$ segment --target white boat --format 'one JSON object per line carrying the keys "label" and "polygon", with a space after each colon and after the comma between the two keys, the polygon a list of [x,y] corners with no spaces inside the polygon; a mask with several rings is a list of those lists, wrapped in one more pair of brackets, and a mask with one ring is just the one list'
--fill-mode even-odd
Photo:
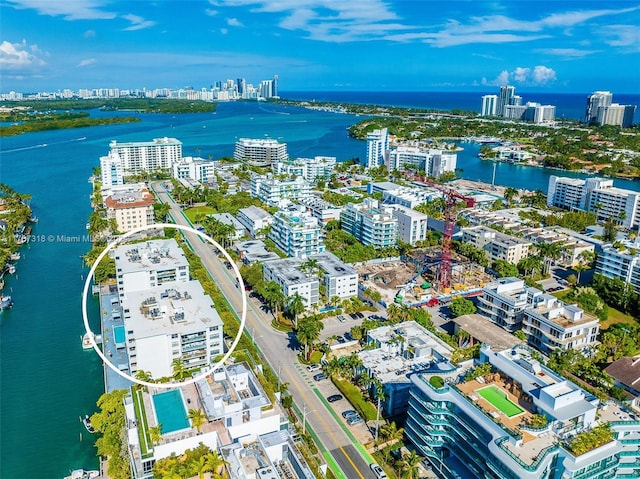
{"label": "white boat", "polygon": [[16,268],[15,265],[11,264],[8,264],[7,266],[7,270],[9,274],[14,274],[16,272]]}
{"label": "white boat", "polygon": [[102,339],[101,335],[95,335],[92,333],[85,333],[82,337],[82,345],[83,349],[89,349],[93,348],[93,345],[91,339],[92,335],[94,339],[97,344],[101,344],[102,340]]}
{"label": "white boat", "polygon": [[90,416],[88,415],[83,416],[85,417],[79,417],[80,420],[90,434],[94,434],[96,431],[94,427],[93,427],[91,423]]}
{"label": "white boat", "polygon": [[2,295],[0,298],[0,310],[2,310],[7,309],[12,307],[13,303],[12,297],[7,295]]}
{"label": "white boat", "polygon": [[20,252],[13,252],[15,253],[11,253],[9,259],[13,261],[16,261],[20,259],[21,257],[21,256]]}
{"label": "white boat", "polygon": [[96,470],[91,470],[77,469],[72,471],[70,475],[65,477],[64,479],[97,479],[100,475],[100,471]]}

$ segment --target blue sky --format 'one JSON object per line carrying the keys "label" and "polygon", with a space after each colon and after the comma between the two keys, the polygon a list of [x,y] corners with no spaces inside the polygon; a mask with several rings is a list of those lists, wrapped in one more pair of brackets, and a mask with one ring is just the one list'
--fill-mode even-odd
{"label": "blue sky", "polygon": [[637,1],[532,1],[328,0],[163,0],[148,1],[82,0],[0,0],[0,91],[50,91],[65,88],[109,88],[210,87],[214,81],[243,77],[253,85],[278,73],[281,92],[294,90],[493,91],[501,84],[514,84],[518,91],[546,91],[588,93],[595,90],[610,90],[616,93],[638,93],[640,89],[640,5]]}

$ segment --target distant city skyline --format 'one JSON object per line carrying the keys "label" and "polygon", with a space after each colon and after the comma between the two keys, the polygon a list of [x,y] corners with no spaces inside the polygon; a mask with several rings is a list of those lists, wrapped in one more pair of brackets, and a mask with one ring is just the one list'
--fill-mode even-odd
{"label": "distant city skyline", "polygon": [[587,93],[598,90],[637,94],[640,83],[640,4],[630,1],[539,2],[535,1],[486,2],[394,0],[209,0],[136,2],[112,0],[0,0],[0,90],[27,92],[90,88],[209,88],[219,80],[243,78],[254,85],[278,73],[282,91],[493,91],[501,85],[515,85],[519,91],[555,91],[565,93]]}

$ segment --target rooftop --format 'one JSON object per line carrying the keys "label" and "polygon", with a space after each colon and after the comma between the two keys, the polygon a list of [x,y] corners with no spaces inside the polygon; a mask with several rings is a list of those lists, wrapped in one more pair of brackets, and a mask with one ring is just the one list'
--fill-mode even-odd
{"label": "rooftop", "polygon": [[452,321],[461,329],[465,331],[479,342],[489,344],[493,350],[500,351],[512,348],[517,345],[523,344],[523,341],[517,338],[503,329],[490,321],[484,316],[477,314],[468,314],[453,319]]}
{"label": "rooftop", "polygon": [[253,221],[265,220],[271,218],[273,216],[263,209],[256,206],[252,205],[250,206],[239,210],[242,214]]}
{"label": "rooftop", "polygon": [[141,271],[162,270],[170,269],[182,266],[188,266],[188,262],[182,250],[174,239],[167,240],[152,240],[141,243],[131,244],[120,246],[114,249],[112,255],[115,259],[118,273],[128,273]]}

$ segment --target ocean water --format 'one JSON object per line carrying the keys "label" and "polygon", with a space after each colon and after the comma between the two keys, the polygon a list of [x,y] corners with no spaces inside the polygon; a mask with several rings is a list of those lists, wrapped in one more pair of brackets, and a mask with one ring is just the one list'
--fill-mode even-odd
{"label": "ocean water", "polygon": [[[83,330],[81,311],[81,292],[88,269],[83,266],[81,256],[90,249],[85,228],[90,209],[91,186],[87,181],[92,169],[108,151],[110,141],[146,141],[160,137],[175,137],[183,142],[183,154],[217,158],[233,155],[234,142],[241,137],[276,138],[286,142],[291,157],[336,156],[340,161],[365,155],[365,143],[348,137],[346,128],[363,118],[295,107],[243,102],[220,104],[215,113],[180,115],[161,115],[141,114],[139,123],[35,133],[5,138],[0,143],[0,180],[21,192],[32,194],[31,204],[40,221],[33,228],[33,241],[22,248],[23,258],[18,262],[16,275],[7,279],[5,291],[14,297],[15,307],[0,314],[0,478],[5,479],[28,477],[61,478],[74,468],[97,468],[93,439],[80,424],[78,416],[94,412],[96,400],[103,391],[102,364],[92,352],[82,350],[80,340]],[[498,163],[496,183],[521,188],[546,190],[548,178],[554,171]],[[493,166],[476,159],[476,145],[464,144],[465,150],[459,154],[458,164],[467,179],[490,181]],[[616,181],[617,186],[640,190],[640,182]],[[99,313],[94,299],[91,303],[95,321]],[[114,115],[96,111],[93,115]]]}
{"label": "ocean water", "polygon": [[[482,92],[395,92],[391,91],[377,92],[318,91],[307,91],[281,92],[281,96],[288,99],[309,100],[397,106],[446,110],[459,109],[480,112],[482,103],[481,96],[488,94],[498,94],[499,88]],[[568,94],[545,92],[520,92],[516,90],[516,94],[521,95],[523,104],[527,102],[537,102],[544,105],[556,105],[556,118],[584,119],[588,93],[580,94]],[[614,92],[613,99],[615,103],[637,105],[634,123],[640,122],[640,94],[619,94]]]}

